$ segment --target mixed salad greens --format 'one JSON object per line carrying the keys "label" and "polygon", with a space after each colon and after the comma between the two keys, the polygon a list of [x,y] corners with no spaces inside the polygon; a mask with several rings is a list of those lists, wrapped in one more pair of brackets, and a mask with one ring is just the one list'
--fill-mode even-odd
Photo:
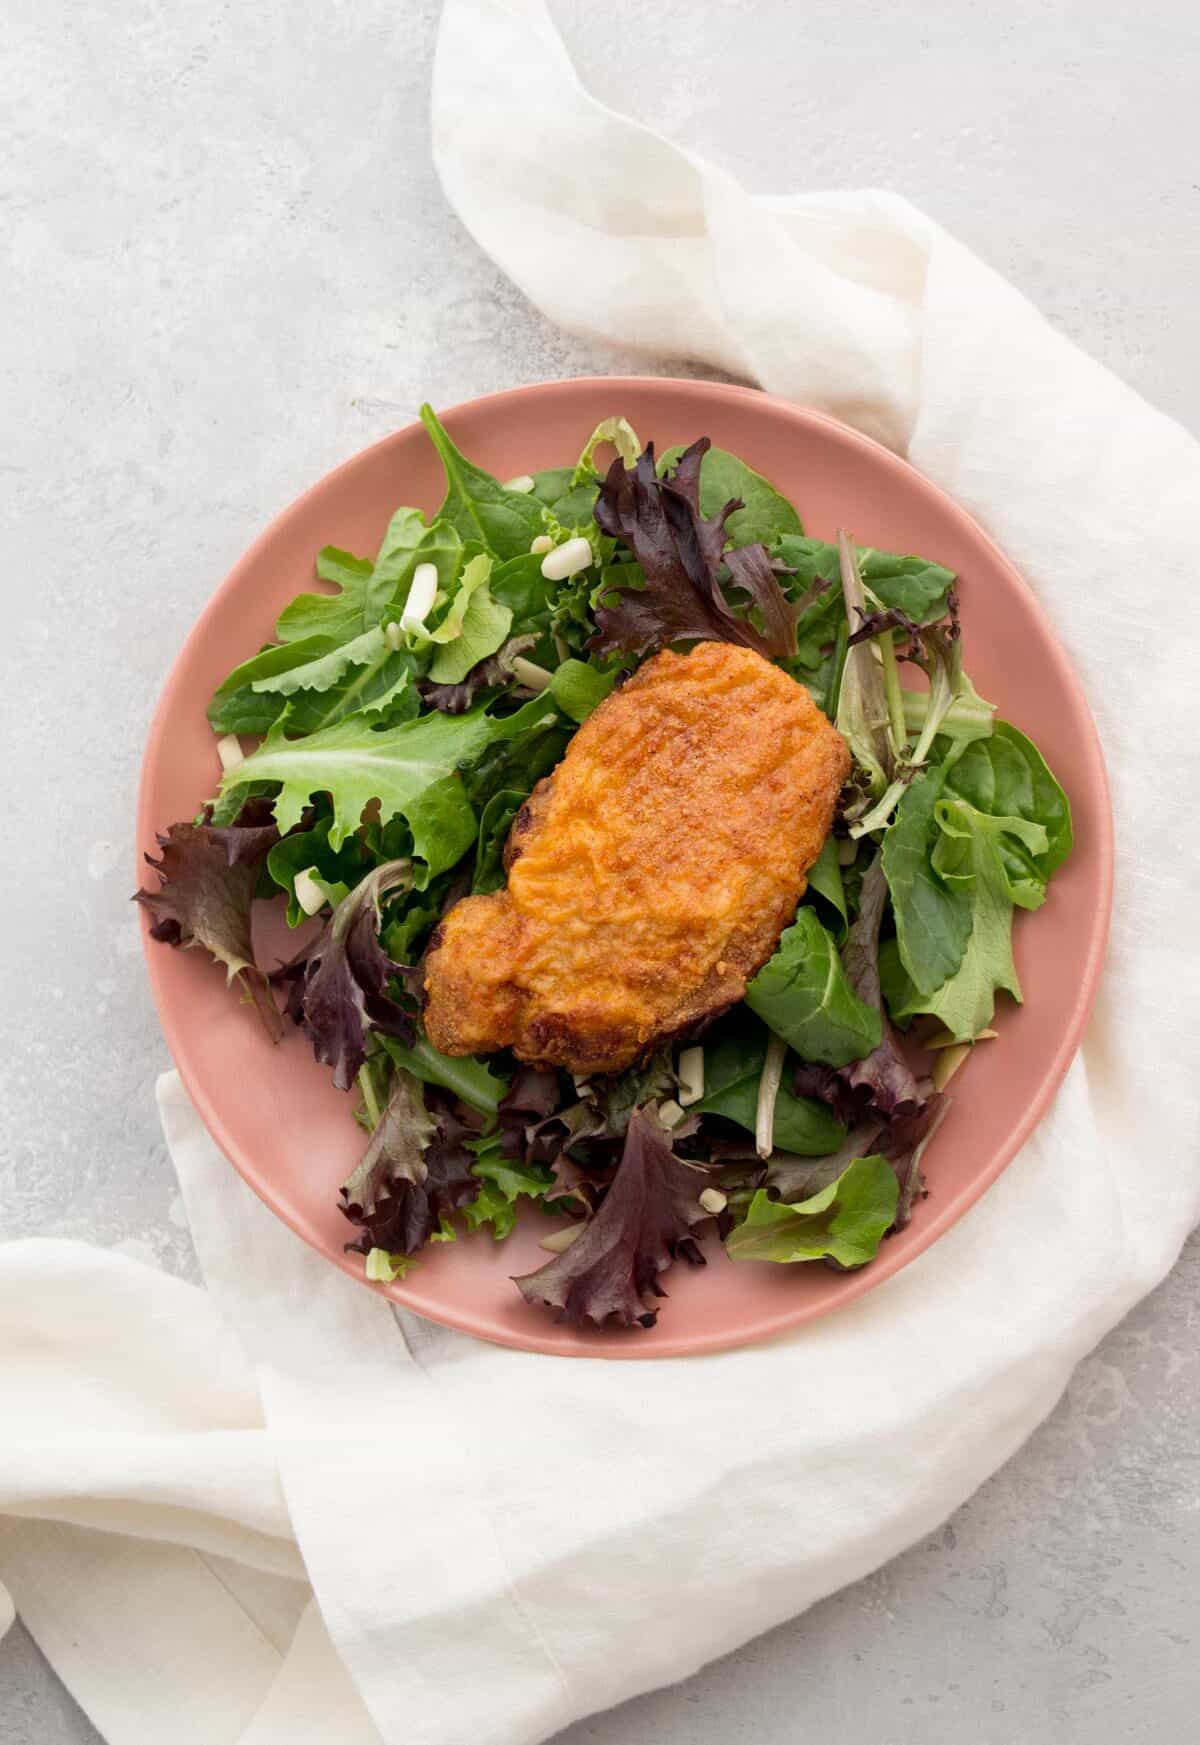
{"label": "mixed salad greens", "polygon": [[[398,508],[373,560],[326,547],[315,564],[326,591],[302,594],[281,612],[272,642],[232,670],[208,708],[225,772],[211,805],[160,837],[159,889],[139,892],[159,940],[207,948],[253,1001],[274,1036],[287,1019],[303,1028],[340,1089],[355,1093],[367,1148],[340,1195],[368,1279],[400,1279],[427,1244],[511,1233],[523,1200],[546,1216],[548,1262],[515,1282],[526,1297],[576,1322],[653,1325],[661,1275],[676,1259],[703,1265],[702,1237],[714,1231],[733,1259],[862,1267],[909,1217],[923,1189],[921,1154],[948,1107],[943,1085],[974,1043],[989,1036],[997,991],[1021,998],[1010,942],[1015,909],[1035,909],[1072,844],[1069,803],[1035,747],[978,695],[963,669],[955,577],[936,562],[807,536],[795,507],[737,457],[701,441],[655,458],[622,417],[600,423],[575,463],[502,483],[463,457],[428,406],[420,415],[445,468],[446,495],[435,517]],[[806,685],[849,743],[854,771],[794,921],[735,1009],[685,1044],[662,1048],[617,1077],[584,1082],[505,1057],[454,1059],[437,1052],[422,1031],[420,956],[439,918],[463,893],[498,889],[507,831],[535,784],[559,762],[575,729],[644,657],[706,638],[754,647]],[[251,904],[270,895],[286,900],[288,922],[307,931],[292,960],[270,969],[253,961]],[[933,1071],[919,1075],[896,1034],[915,1025]],[[602,477],[595,459],[604,446],[617,453]]]}

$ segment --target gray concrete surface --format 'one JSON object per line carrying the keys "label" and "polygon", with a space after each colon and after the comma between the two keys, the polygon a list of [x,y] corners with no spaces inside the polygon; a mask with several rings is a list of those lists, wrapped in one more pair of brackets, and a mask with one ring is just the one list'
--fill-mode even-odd
{"label": "gray concrete surface", "polygon": [[[131,816],[141,742],[166,665],[206,596],[267,518],[328,467],[408,418],[423,396],[443,403],[541,376],[644,367],[695,374],[684,359],[637,360],[550,331],[479,254],[446,208],[428,160],[427,92],[436,5],[367,0],[339,9],[297,0],[232,7],[214,0],[14,0],[1,41],[0,192],[8,257],[0,347],[7,763],[5,997],[0,1003],[0,1233],[57,1233],[128,1246],[184,1273],[193,1265],[149,1091],[166,1057],[144,984],[131,909]],[[595,91],[725,162],[757,189],[883,183],[923,205],[1030,294],[1059,326],[1169,412],[1199,429],[1200,13],[1168,2],[896,0],[884,5],[760,0],[752,10],[681,0],[555,0],[566,38]],[[939,1533],[870,1579],[681,1685],[572,1728],[562,1745],[705,1745],[834,1737],[843,1745],[1121,1742],[1172,1745],[1195,1738],[1200,1701],[1200,1498],[1197,1324],[1200,1248],[1194,1241],[1172,1278],[1083,1365],[1059,1410],[1022,1453]],[[80,1745],[96,1736],[18,1626],[0,1646],[0,1740],[5,1745]]]}

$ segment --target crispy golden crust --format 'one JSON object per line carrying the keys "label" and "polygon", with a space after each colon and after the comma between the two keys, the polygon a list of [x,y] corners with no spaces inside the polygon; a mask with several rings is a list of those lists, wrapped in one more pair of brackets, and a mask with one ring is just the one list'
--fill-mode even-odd
{"label": "crispy golden crust", "polygon": [[737,1002],[789,923],[831,826],[838,793],[851,767],[846,744],[799,684],[750,649],[709,641],[685,656],[666,651],[651,659],[582,726],[557,769],[540,783],[514,822],[506,854],[508,889],[459,901],[436,931],[426,962],[426,1028],[433,1045],[451,1056],[511,1047],[522,1059],[563,1066],[578,1074],[619,1072],[655,1042]]}

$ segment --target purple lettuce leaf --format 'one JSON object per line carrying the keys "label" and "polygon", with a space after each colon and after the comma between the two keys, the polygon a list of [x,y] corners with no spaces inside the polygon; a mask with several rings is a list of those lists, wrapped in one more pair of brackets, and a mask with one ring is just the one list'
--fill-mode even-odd
{"label": "purple lettuce leaf", "polygon": [[[591,645],[596,652],[642,655],[681,642],[715,639],[753,648],[766,657],[795,650],[794,620],[762,547],[762,561],[743,555],[738,583],[757,604],[769,629],[765,635],[733,611],[718,580],[726,555],[726,519],[743,504],[732,498],[714,519],[705,519],[699,508],[700,465],[711,443],[703,437],[686,450],[669,479],[658,476],[652,443],[629,469],[618,456],[601,484],[593,515],[602,532],[625,543],[633,554],[644,578],[641,587],[619,588],[609,571],[595,611],[597,633]],[[771,635],[787,620],[786,646],[777,646]]]}
{"label": "purple lettuce leaf", "polygon": [[867,1103],[887,1119],[900,1112],[914,1112],[923,1102],[917,1081],[901,1051],[897,1034],[889,1019],[881,997],[878,957],[880,928],[889,893],[881,858],[877,856],[862,881],[859,913],[848,934],[842,955],[846,976],[858,998],[881,1013],[882,1039],[872,1053],[841,1070],[842,1081],[860,1105]]}
{"label": "purple lettuce leaf", "polygon": [[514,1280],[527,1301],[554,1307],[567,1322],[651,1327],[658,1315],[645,1299],[665,1296],[658,1278],[680,1254],[692,1264],[704,1263],[691,1231],[708,1217],[697,1198],[708,1180],[707,1171],[686,1165],[673,1153],[670,1136],[650,1109],[639,1109],[630,1117],[621,1165],[597,1212],[570,1247],[534,1272]]}
{"label": "purple lettuce leaf", "polygon": [[793,658],[797,652],[797,622],[810,601],[807,596],[795,604],[789,601],[779,582],[779,573],[790,573],[773,562],[762,543],[730,549],[725,555],[731,583],[747,595],[762,615],[765,636],[773,659]]}
{"label": "purple lettuce leaf", "polygon": [[537,644],[538,636],[526,634],[509,639],[500,650],[476,663],[460,682],[440,684],[426,677],[418,681],[417,688],[422,700],[435,710],[455,715],[465,713],[472,705],[481,689],[510,685],[514,677],[512,660]]}
{"label": "purple lettuce leaf", "polygon": [[478,1127],[461,1104],[423,1087],[407,1072],[397,1071],[387,1103],[362,1160],[341,1189],[340,1211],[364,1233],[346,1249],[367,1254],[373,1247],[404,1254],[415,1254],[438,1228],[443,1216],[476,1200],[481,1183],[472,1172],[475,1157],[465,1141],[477,1137]]}
{"label": "purple lettuce leaf", "polygon": [[205,820],[198,823],[176,823],[157,837],[162,857],[144,856],[159,878],[158,890],[139,889],[134,899],[152,914],[151,937],[177,947],[201,946],[226,968],[227,981],[239,980],[255,1006],[272,1041],[280,1038],[282,1023],[265,975],[255,965],[251,935],[251,913],[262,861],[280,836],[270,814],[270,801],[249,801],[233,825],[218,827]]}
{"label": "purple lettuce leaf", "polygon": [[[518,1068],[507,1095],[501,1100],[498,1117],[504,1155],[525,1164],[550,1167],[556,1180],[545,1196],[548,1200],[572,1198],[591,1211],[611,1179],[621,1148],[621,1140],[611,1133],[606,1116],[595,1104],[577,1097],[572,1086],[564,1096],[564,1080],[557,1072],[523,1065]],[[600,1145],[587,1144],[587,1157],[571,1156],[571,1147],[598,1140]]]}
{"label": "purple lettuce leaf", "polygon": [[563,1100],[559,1074],[555,1070],[538,1068],[527,1064],[520,1064],[498,1108],[498,1121],[503,1137],[503,1148],[506,1156],[527,1160],[526,1151],[531,1130],[560,1108]]}
{"label": "purple lettuce leaf", "polygon": [[902,1229],[909,1222],[914,1201],[927,1192],[920,1164],[923,1152],[949,1111],[952,1099],[943,1093],[930,1091],[923,1105],[913,1111],[896,1115],[877,1138],[872,1148],[891,1162],[899,1181],[900,1193],[893,1230]]}
{"label": "purple lettuce leaf", "polygon": [[922,626],[904,611],[894,606],[859,615],[860,621],[849,637],[847,647],[853,647],[881,635],[884,631],[903,630],[913,638],[913,649],[919,649],[922,632]]}
{"label": "purple lettuce leaf", "polygon": [[378,942],[383,896],[411,879],[411,864],[406,860],[385,862],[359,883],[336,907],[318,938],[298,960],[276,972],[277,979],[291,979],[287,1010],[312,1038],[316,1058],[333,1068],[335,1087],[348,1091],[366,1057],[366,1036],[372,1028],[411,1041],[415,1033],[412,1016],[389,994],[389,983],[402,977],[407,967],[394,962]]}

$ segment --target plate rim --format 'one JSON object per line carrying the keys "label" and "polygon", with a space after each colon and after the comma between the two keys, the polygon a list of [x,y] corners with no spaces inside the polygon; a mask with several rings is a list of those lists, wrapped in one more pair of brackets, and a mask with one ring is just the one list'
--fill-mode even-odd
{"label": "plate rim", "polygon": [[[554,1357],[654,1361],[726,1351],[765,1341],[837,1312],[888,1281],[920,1257],[973,1208],[1013,1160],[1043,1118],[1079,1048],[1103,972],[1112,915],[1115,852],[1111,793],[1103,750],[1087,694],[1055,626],[1030,583],[978,521],[945,490],[905,458],[833,416],[756,388],[702,378],[623,374],[574,376],[516,385],[459,402],[438,412],[449,426],[459,414],[488,412],[517,397],[593,391],[618,395],[624,390],[664,389],[707,406],[716,401],[751,402],[808,428],[824,429],[865,452],[911,486],[935,494],[942,509],[986,548],[1037,618],[1050,657],[1087,726],[1085,754],[1099,809],[1095,846],[1097,889],[1085,960],[1067,1022],[1036,1091],[989,1162],[952,1205],[935,1210],[897,1260],[885,1255],[844,1277],[837,1299],[766,1312],[749,1325],[697,1334],[662,1332],[652,1341],[625,1334],[617,1345],[612,1329],[569,1329],[574,1341],[565,1349],[563,1325],[549,1321],[545,1332],[499,1328],[470,1309],[450,1304],[435,1314],[402,1283],[376,1284],[344,1253],[331,1254],[304,1230],[284,1199],[242,1153],[219,1108],[193,1074],[159,974],[162,946],[149,937],[150,913],[141,912],[142,949],[160,1026],[174,1065],[204,1125],[225,1158],[260,1200],[317,1254],[369,1290],[430,1321],[496,1345]],[[150,813],[150,789],[193,645],[202,641],[207,621],[242,584],[242,576],[314,493],[325,490],[362,461],[423,428],[414,419],[354,453],[312,483],[270,519],[206,600],[171,661],[152,715],[141,760],[136,807],[135,867],[139,883],[144,877],[143,846],[155,843],[157,825]]]}

